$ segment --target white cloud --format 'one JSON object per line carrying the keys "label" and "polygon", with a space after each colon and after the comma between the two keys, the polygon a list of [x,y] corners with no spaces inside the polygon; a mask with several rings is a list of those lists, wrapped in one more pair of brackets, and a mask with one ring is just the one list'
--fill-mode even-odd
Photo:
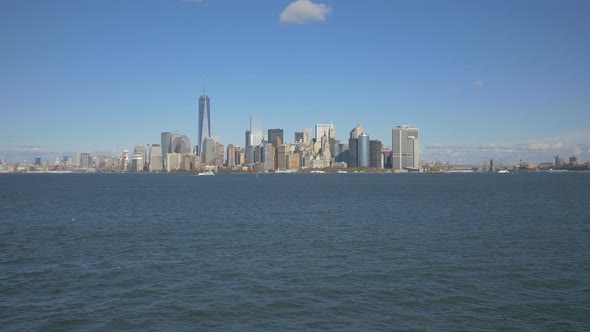
{"label": "white cloud", "polygon": [[287,24],[301,24],[310,21],[325,21],[327,15],[331,13],[332,9],[328,5],[314,3],[310,0],[296,0],[288,5],[283,11],[280,16],[280,22]]}
{"label": "white cloud", "polygon": [[480,88],[483,87],[484,83],[483,81],[478,80],[471,83],[472,87]]}

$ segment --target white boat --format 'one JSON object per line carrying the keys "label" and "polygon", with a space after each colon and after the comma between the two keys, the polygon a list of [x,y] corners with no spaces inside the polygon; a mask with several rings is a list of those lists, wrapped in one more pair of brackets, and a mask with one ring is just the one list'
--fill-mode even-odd
{"label": "white boat", "polygon": [[321,174],[325,173],[325,171],[317,170],[313,171],[310,172],[313,174]]}
{"label": "white boat", "polygon": [[209,171],[198,173],[198,176],[215,176],[215,173],[214,172],[209,170]]}
{"label": "white boat", "polygon": [[347,174],[347,171],[343,170],[339,170],[338,169],[337,174]]}
{"label": "white boat", "polygon": [[499,170],[498,173],[500,174],[504,174],[511,173],[507,170]]}

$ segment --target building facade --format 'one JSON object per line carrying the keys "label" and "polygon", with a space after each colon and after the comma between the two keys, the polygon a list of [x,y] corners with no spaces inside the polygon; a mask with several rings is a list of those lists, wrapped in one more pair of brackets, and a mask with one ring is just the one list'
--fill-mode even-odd
{"label": "building facade", "polygon": [[398,126],[392,130],[392,148],[393,170],[419,170],[419,129],[411,126],[405,125],[403,126]]}
{"label": "building facade", "polygon": [[206,93],[203,89],[203,95],[199,99],[199,124],[198,141],[197,143],[199,147],[199,155],[201,155],[204,148],[203,145],[203,141],[207,138],[211,137],[210,112],[210,100]]}

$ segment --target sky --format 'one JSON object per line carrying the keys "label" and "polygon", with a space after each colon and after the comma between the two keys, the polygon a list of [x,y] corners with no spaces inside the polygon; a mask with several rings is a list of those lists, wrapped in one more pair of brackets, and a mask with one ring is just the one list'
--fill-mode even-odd
{"label": "sky", "polygon": [[421,160],[479,164],[488,159],[501,159],[508,163],[523,160],[534,162],[550,161],[557,154],[567,158],[575,153],[580,160],[590,160],[590,1],[378,0],[357,1],[333,0],[68,0],[0,0],[0,156],[12,161],[33,160],[37,155],[52,161],[56,156],[84,152],[132,150],[135,145],[159,144],[161,131],[185,133],[196,145],[198,122],[198,99],[204,88],[211,101],[211,127],[222,143],[243,146],[250,115],[255,115],[262,121],[263,129],[284,128],[286,142],[294,142],[294,132],[333,121],[337,138],[346,142],[353,127],[361,123],[371,139],[378,139],[390,147],[392,127],[407,124],[420,128]]}

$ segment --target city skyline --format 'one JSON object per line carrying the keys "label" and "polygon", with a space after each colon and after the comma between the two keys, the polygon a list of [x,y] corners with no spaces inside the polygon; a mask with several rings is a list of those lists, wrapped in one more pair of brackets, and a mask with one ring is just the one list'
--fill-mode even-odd
{"label": "city skyline", "polygon": [[420,159],[470,163],[491,159],[545,161],[556,155],[577,155],[584,160],[590,159],[590,101],[585,90],[590,46],[583,40],[590,30],[583,14],[590,9],[586,2],[525,1],[517,3],[427,2],[428,6],[377,0],[368,5],[330,1],[298,1],[300,10],[293,12],[293,1],[260,2],[258,6],[214,0],[199,2],[123,3],[113,1],[77,3],[63,1],[33,4],[11,1],[0,3],[0,39],[6,47],[0,58],[4,70],[0,83],[0,155],[14,161],[81,152],[132,150],[134,146],[158,143],[161,131],[180,132],[198,142],[194,123],[198,123],[198,84],[205,76],[212,100],[211,134],[218,134],[223,144],[243,145],[250,114],[257,114],[266,129],[282,128],[286,142],[293,142],[293,134],[333,120],[339,140],[345,140],[347,129],[361,123],[371,136],[389,146],[392,128],[409,123],[421,129]]}

